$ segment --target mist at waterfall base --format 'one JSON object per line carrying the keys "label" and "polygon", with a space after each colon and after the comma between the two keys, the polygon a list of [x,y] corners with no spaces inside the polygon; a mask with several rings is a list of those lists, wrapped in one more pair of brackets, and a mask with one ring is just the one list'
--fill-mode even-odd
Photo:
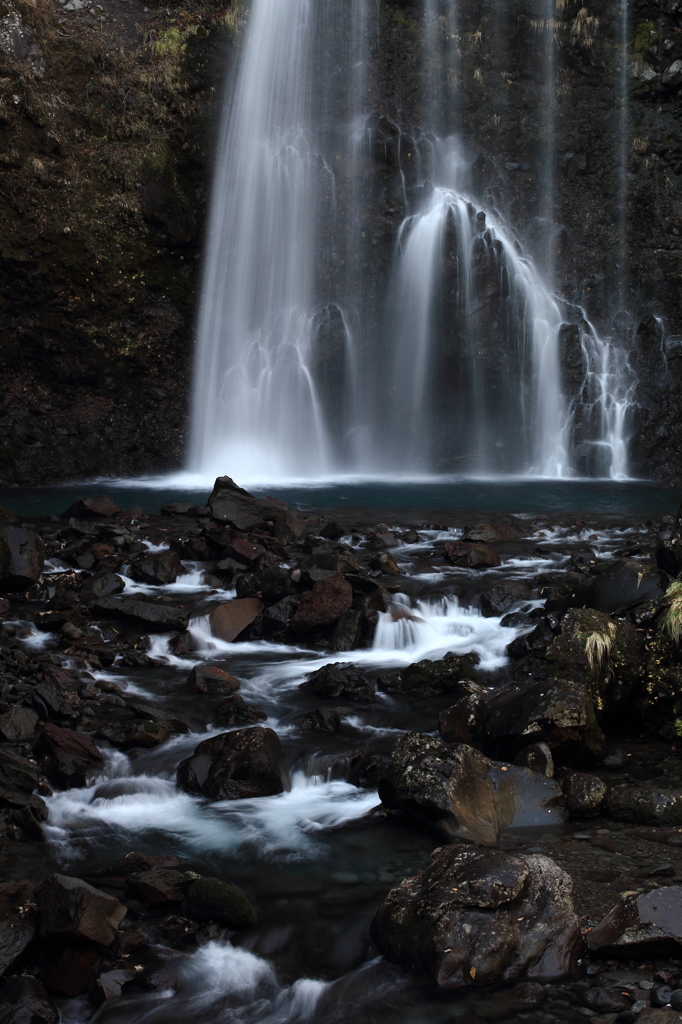
{"label": "mist at waterfall base", "polygon": [[[523,240],[511,229],[501,189],[483,184],[482,158],[457,134],[456,47],[443,42],[456,37],[456,4],[425,0],[425,123],[419,130],[394,123],[372,109],[372,55],[377,44],[370,0],[319,4],[306,0],[257,0],[253,2],[238,70],[228,83],[220,128],[198,328],[188,469],[207,478],[227,472],[238,480],[328,477],[341,474],[510,474],[556,478],[627,478],[634,378],[623,349],[598,333],[581,308],[556,297],[550,243],[531,260]],[[585,376],[570,395],[564,385],[562,364],[579,357]],[[541,218],[551,218],[551,174],[554,158],[548,155]],[[555,110],[548,108],[543,146],[551,150]],[[395,237],[391,257],[382,255],[387,234]],[[543,58],[553,67],[550,37]]]}

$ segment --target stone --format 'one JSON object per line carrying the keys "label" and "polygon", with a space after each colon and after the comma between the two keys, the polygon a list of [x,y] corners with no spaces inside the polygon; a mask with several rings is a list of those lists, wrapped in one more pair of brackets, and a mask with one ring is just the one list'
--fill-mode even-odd
{"label": "stone", "polygon": [[584,1005],[600,1014],[614,1013],[618,1013],[623,1010],[629,1010],[631,1003],[631,999],[616,988],[604,988],[600,986],[593,986],[584,995],[583,999]]}
{"label": "stone", "polygon": [[291,577],[291,570],[276,566],[261,567],[257,572],[243,572],[236,581],[237,598],[259,597],[267,604],[279,602],[283,599],[290,598],[298,593],[297,587]]}
{"label": "stone", "polygon": [[554,777],[554,762],[550,748],[545,742],[535,743],[523,748],[517,755],[514,760],[514,764],[519,766],[526,767],[550,778]]}
{"label": "stone", "polygon": [[14,705],[0,717],[0,737],[10,743],[19,743],[28,741],[33,737],[39,718],[38,714],[32,710],[18,705]]}
{"label": "stone", "polygon": [[116,939],[118,926],[127,913],[126,907],[117,900],[78,878],[57,874],[49,875],[36,891],[39,919],[39,932],[42,937],[67,936],[83,938],[107,947]]}
{"label": "stone", "polygon": [[234,483],[232,479],[227,476],[216,478],[213,490],[208,500],[208,505],[215,520],[227,523],[237,530],[247,532],[263,526],[268,522],[276,519],[278,512],[277,506],[268,501],[259,500]]}
{"label": "stone", "polygon": [[98,495],[75,500],[59,518],[66,519],[74,518],[93,519],[111,517],[122,511],[108,495]]}
{"label": "stone", "polygon": [[517,540],[523,537],[525,532],[522,526],[516,523],[479,523],[472,527],[463,527],[462,540],[481,542],[487,544],[502,543]]}
{"label": "stone", "polygon": [[426,659],[409,665],[402,671],[398,686],[401,692],[409,694],[451,693],[456,699],[475,693],[487,693],[486,687],[473,681],[475,674],[475,668],[480,659],[476,652],[459,656],[450,653],[438,660]]}
{"label": "stone", "polygon": [[385,575],[400,575],[400,568],[394,557],[388,551],[382,551],[375,556],[369,563],[370,567],[381,572]]}
{"label": "stone", "polygon": [[266,549],[261,544],[256,544],[240,537],[235,537],[228,546],[226,552],[227,557],[231,557],[238,562],[248,565],[257,560],[260,556],[264,554]]}
{"label": "stone", "polygon": [[625,896],[586,937],[588,948],[592,951],[600,951],[600,956],[612,950],[630,957],[649,956],[655,957],[672,955],[679,958],[682,948],[682,886],[665,886],[648,892]]}
{"label": "stone", "polygon": [[375,701],[374,690],[363,673],[352,664],[340,663],[333,663],[323,667],[310,675],[303,686],[319,696],[334,699],[351,700],[363,703],[371,703]]}
{"label": "stone", "polygon": [[125,587],[123,579],[114,572],[105,571],[94,574],[84,581],[80,595],[81,600],[84,604],[88,604],[100,598],[121,593]]}
{"label": "stone", "polygon": [[202,665],[194,667],[187,678],[186,688],[189,693],[200,693],[225,696],[233,694],[239,689],[240,683],[236,678],[218,666],[208,665]]}
{"label": "stone", "polygon": [[252,623],[260,613],[263,606],[259,598],[238,598],[220,605],[212,610],[209,616],[211,628],[215,636],[227,642],[232,642]]}
{"label": "stone", "polygon": [[477,692],[461,698],[453,705],[439,714],[439,733],[444,742],[449,744],[460,743],[471,745],[477,745],[485,742],[484,709],[484,695],[481,688]]}
{"label": "stone", "polygon": [[189,621],[189,611],[182,606],[178,606],[150,601],[140,601],[130,598],[112,596],[96,597],[91,606],[95,612],[102,612],[109,615],[119,616],[143,625],[148,629],[153,628],[160,630],[172,630],[178,632],[186,631]]}
{"label": "stone", "polygon": [[594,578],[587,599],[588,606],[609,615],[621,613],[642,603],[660,598],[665,595],[669,581],[667,574],[655,566],[635,559],[622,559],[610,564],[607,569]]}
{"label": "stone", "polygon": [[363,614],[360,610],[351,609],[340,616],[335,626],[330,645],[332,650],[336,652],[345,652],[359,647],[363,636]]}
{"label": "stone", "polygon": [[293,720],[294,724],[300,729],[304,731],[331,732],[337,732],[341,725],[341,718],[338,709],[334,708],[318,708]]}
{"label": "stone", "polygon": [[244,893],[235,886],[215,878],[203,877],[192,882],[187,891],[184,906],[185,912],[194,920],[201,922],[213,921],[232,929],[240,929],[250,927],[256,923],[256,915]]}
{"label": "stone", "polygon": [[25,881],[0,882],[0,975],[4,975],[34,939],[37,933],[37,915],[33,906],[34,894],[34,887],[32,883]]}
{"label": "stone", "polygon": [[104,878],[108,875],[119,876],[126,878],[135,873],[143,873],[159,869],[178,869],[187,865],[187,861],[179,856],[172,854],[153,855],[130,852],[107,866],[101,873]]}
{"label": "stone", "polygon": [[123,986],[136,979],[137,973],[132,965],[103,972],[97,979],[93,988],[88,995],[88,1001],[96,1007],[120,998]]}
{"label": "stone", "polygon": [[597,816],[600,812],[607,793],[607,785],[597,776],[580,772],[570,772],[563,778],[563,788],[569,813],[575,817],[590,817]]}
{"label": "stone", "polygon": [[454,565],[465,568],[478,569],[497,567],[501,565],[501,558],[493,548],[486,544],[459,541],[455,542],[445,542],[444,547],[446,558]]}
{"label": "stone", "polygon": [[627,783],[615,786],[611,789],[606,800],[604,810],[605,815],[614,820],[654,826],[682,826],[682,789],[667,789],[653,785],[643,784],[632,785]]}
{"label": "stone", "polygon": [[139,899],[144,903],[156,907],[171,903],[179,903],[184,899],[186,884],[185,875],[181,872],[170,868],[154,867],[150,870],[131,873],[127,878],[127,885],[133,896]]}
{"label": "stone", "polygon": [[34,531],[21,526],[7,525],[0,528],[0,590],[13,592],[24,590],[32,586],[40,577],[44,564],[44,547],[41,537]]}
{"label": "stone", "polygon": [[61,937],[52,942],[47,949],[42,951],[40,966],[41,978],[46,987],[63,996],[74,997],[85,994],[91,990],[102,968],[103,957],[99,949],[90,942],[74,939]]}
{"label": "stone", "polygon": [[215,716],[221,727],[242,726],[265,720],[268,716],[264,711],[253,705],[247,704],[239,694],[234,694],[229,699],[222,702],[215,708]]}
{"label": "stone", "polygon": [[62,695],[54,683],[46,681],[36,685],[30,698],[37,710],[43,717],[69,719],[77,718],[77,713]]}
{"label": "stone", "polygon": [[14,808],[45,806],[43,801],[38,797],[32,796],[39,783],[39,772],[36,764],[31,764],[24,758],[0,748],[0,806]]}
{"label": "stone", "polygon": [[404,970],[424,972],[428,979],[447,991],[510,981],[523,976],[530,981],[549,981],[572,972],[582,952],[580,925],[572,906],[570,877],[549,858],[541,855],[514,856],[498,851],[477,851],[446,847],[435,850],[424,873],[405,880],[390,892],[370,925],[370,935],[381,955]]}
{"label": "stone", "polygon": [[174,734],[187,731],[187,727],[178,728],[171,722],[158,722],[140,719],[135,721],[112,722],[106,723],[98,729],[97,736],[108,741],[112,746],[125,750],[136,748],[153,749],[166,741]]}
{"label": "stone", "polygon": [[501,617],[517,604],[530,601],[533,597],[533,591],[528,585],[520,581],[508,580],[497,583],[480,594],[480,606],[483,615],[487,617]]}
{"label": "stone", "polygon": [[42,983],[35,978],[28,976],[18,976],[6,980],[0,990],[0,1024],[59,1024],[60,1016],[56,1006]]}
{"label": "stone", "polygon": [[160,514],[168,516],[194,514],[197,506],[190,502],[173,502],[163,506],[160,510]]}
{"label": "stone", "polygon": [[281,747],[278,737],[273,730],[257,726],[218,735],[203,741],[197,746],[192,756],[179,763],[177,775],[177,786],[192,795],[204,796],[213,800],[247,799],[262,796],[276,795],[284,790],[278,766],[281,755]]}
{"label": "stone", "polygon": [[169,550],[161,553],[141,555],[133,560],[130,565],[129,574],[134,581],[157,586],[172,584],[183,571],[182,563],[178,555],[173,551]]}
{"label": "stone", "polygon": [[315,581],[311,591],[303,595],[296,611],[291,620],[291,627],[297,634],[306,634],[334,623],[346,612],[350,610],[353,599],[353,590],[351,585],[340,573],[335,573],[328,577]]}
{"label": "stone", "polygon": [[86,786],[88,772],[102,767],[104,760],[103,756],[90,737],[78,732],[47,723],[42,732],[38,744],[38,749],[50,758],[45,770],[49,778],[57,785],[64,788]]}

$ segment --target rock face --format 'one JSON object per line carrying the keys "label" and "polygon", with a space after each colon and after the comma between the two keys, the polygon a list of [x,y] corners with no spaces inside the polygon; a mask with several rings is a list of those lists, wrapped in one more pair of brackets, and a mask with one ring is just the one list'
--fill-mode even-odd
{"label": "rock face", "polygon": [[572,908],[570,877],[550,859],[540,855],[511,856],[497,851],[463,851],[454,847],[436,849],[424,873],[407,879],[390,892],[371,924],[370,934],[378,950],[390,961],[407,970],[418,970],[444,989],[458,989],[512,980],[523,975],[532,980],[550,980],[570,972],[580,955],[582,944],[579,922]]}
{"label": "rock face", "polygon": [[587,935],[587,943],[590,950],[604,952],[612,949],[635,956],[646,955],[671,955],[679,957],[682,946],[682,886],[667,886],[650,892],[627,896],[611,910],[607,916]]}
{"label": "rock face", "polygon": [[563,799],[560,788],[553,780],[523,768],[491,761],[474,748],[463,744],[450,747],[426,734],[407,733],[399,739],[379,783],[379,795],[386,808],[401,811],[429,825],[450,842],[464,841],[483,846],[495,846],[501,830],[513,824],[519,827],[538,824],[555,824],[563,820]]}
{"label": "rock face", "polygon": [[204,741],[198,745],[192,756],[181,762],[178,768],[177,781],[178,787],[193,795],[204,796],[214,800],[230,800],[275,795],[284,790],[278,766],[281,750],[279,739],[273,730],[259,727],[221,734]]}
{"label": "rock face", "polygon": [[291,619],[291,628],[297,633],[302,634],[311,633],[320,628],[331,625],[337,621],[341,615],[350,610],[353,598],[352,585],[340,574],[336,574],[314,582],[312,590],[303,596],[294,615]]}
{"label": "rock face", "polygon": [[126,907],[117,900],[95,888],[80,879],[57,874],[48,877],[36,892],[39,915],[39,930],[41,937],[69,936],[87,939],[102,946],[109,946],[116,937],[116,930],[126,913]]}
{"label": "rock face", "polygon": [[0,528],[0,590],[9,591],[17,591],[27,589],[39,578],[44,562],[44,552],[42,540],[35,532],[20,526],[8,525]]}

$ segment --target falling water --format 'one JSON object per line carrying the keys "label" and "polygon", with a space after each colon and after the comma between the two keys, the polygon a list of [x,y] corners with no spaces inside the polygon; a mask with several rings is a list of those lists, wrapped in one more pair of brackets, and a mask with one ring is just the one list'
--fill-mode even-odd
{"label": "falling water", "polygon": [[[207,476],[227,472],[243,480],[385,472],[623,476],[627,474],[626,425],[631,383],[621,354],[551,292],[550,239],[537,267],[498,210],[482,200],[474,166],[483,158],[457,135],[458,12],[454,0],[424,0],[423,130],[395,124],[372,109],[375,6],[368,1],[254,0],[237,78],[226,99],[217,158],[198,333],[189,467]],[[554,167],[555,74],[553,1],[547,0],[544,19],[545,83],[549,97],[543,132],[546,167]],[[564,322],[580,323],[585,378],[579,394],[568,394],[562,376],[561,338]],[[541,221],[554,221],[555,183],[551,173],[537,205]],[[398,183],[381,192],[372,184],[378,153]],[[393,267],[387,264],[386,223],[393,224]]]}

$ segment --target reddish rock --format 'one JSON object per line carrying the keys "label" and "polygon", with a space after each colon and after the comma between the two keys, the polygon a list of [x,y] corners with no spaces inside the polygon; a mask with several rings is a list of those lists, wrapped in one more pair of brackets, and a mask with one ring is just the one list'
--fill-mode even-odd
{"label": "reddish rock", "polygon": [[38,743],[39,749],[51,757],[45,772],[57,785],[65,787],[86,785],[87,772],[104,764],[104,758],[90,737],[75,731],[49,724],[44,727]]}
{"label": "reddish rock", "polygon": [[116,515],[122,511],[109,496],[103,495],[97,495],[76,500],[66,511],[61,514],[61,518],[65,519],[74,518],[84,518],[89,519],[110,517]]}
{"label": "reddish rock", "polygon": [[251,624],[261,611],[263,606],[261,601],[257,598],[243,598],[233,600],[220,605],[210,613],[210,625],[215,636],[227,642],[235,640],[244,629]]}
{"label": "reddish rock", "polygon": [[99,1006],[121,997],[122,986],[136,978],[136,970],[131,966],[129,967],[121,967],[102,973],[97,979],[95,985],[88,995],[88,1000],[92,1005]]}
{"label": "reddish rock", "polygon": [[480,569],[501,566],[501,558],[494,549],[485,543],[471,543],[459,541],[461,542],[446,542],[444,548],[446,556],[453,565],[469,568]]}
{"label": "reddish rock", "polygon": [[181,561],[177,553],[173,551],[167,551],[156,554],[147,554],[134,559],[130,567],[130,574],[135,581],[156,586],[172,584],[183,570]]}
{"label": "reddish rock", "polygon": [[103,542],[97,542],[92,547],[92,553],[96,561],[99,561],[103,559],[111,558],[116,555],[116,549],[110,544]]}
{"label": "reddish rock", "polygon": [[244,799],[277,794],[284,790],[278,766],[281,750],[279,739],[273,730],[260,727],[254,727],[221,734],[201,742],[190,757],[179,764],[177,775],[177,783],[179,788],[193,795],[204,796],[214,800]]}
{"label": "reddish rock", "polygon": [[203,665],[193,668],[187,679],[186,688],[191,693],[200,693],[223,696],[231,695],[239,689],[240,683],[235,677],[217,666]]}
{"label": "reddish rock", "polygon": [[321,627],[333,624],[343,614],[351,608],[353,597],[352,586],[343,576],[337,573],[324,579],[318,580],[314,583],[312,590],[303,596],[296,611],[291,620],[291,628],[296,632],[302,634],[312,632]]}
{"label": "reddish rock", "polygon": [[265,553],[265,549],[262,545],[253,543],[242,538],[236,537],[228,548],[227,555],[244,564],[249,564],[254,561],[261,555]]}
{"label": "reddish rock", "polygon": [[126,907],[117,900],[80,879],[59,874],[54,874],[47,877],[35,893],[38,907],[40,936],[47,937],[65,935],[86,939],[104,946],[109,946],[117,936],[117,928],[126,913]]}
{"label": "reddish rock", "polygon": [[147,871],[137,872],[130,875],[127,880],[128,886],[133,895],[147,904],[157,906],[172,903],[177,903],[183,900],[185,893],[185,882],[183,874],[179,871],[171,869],[155,867]]}

